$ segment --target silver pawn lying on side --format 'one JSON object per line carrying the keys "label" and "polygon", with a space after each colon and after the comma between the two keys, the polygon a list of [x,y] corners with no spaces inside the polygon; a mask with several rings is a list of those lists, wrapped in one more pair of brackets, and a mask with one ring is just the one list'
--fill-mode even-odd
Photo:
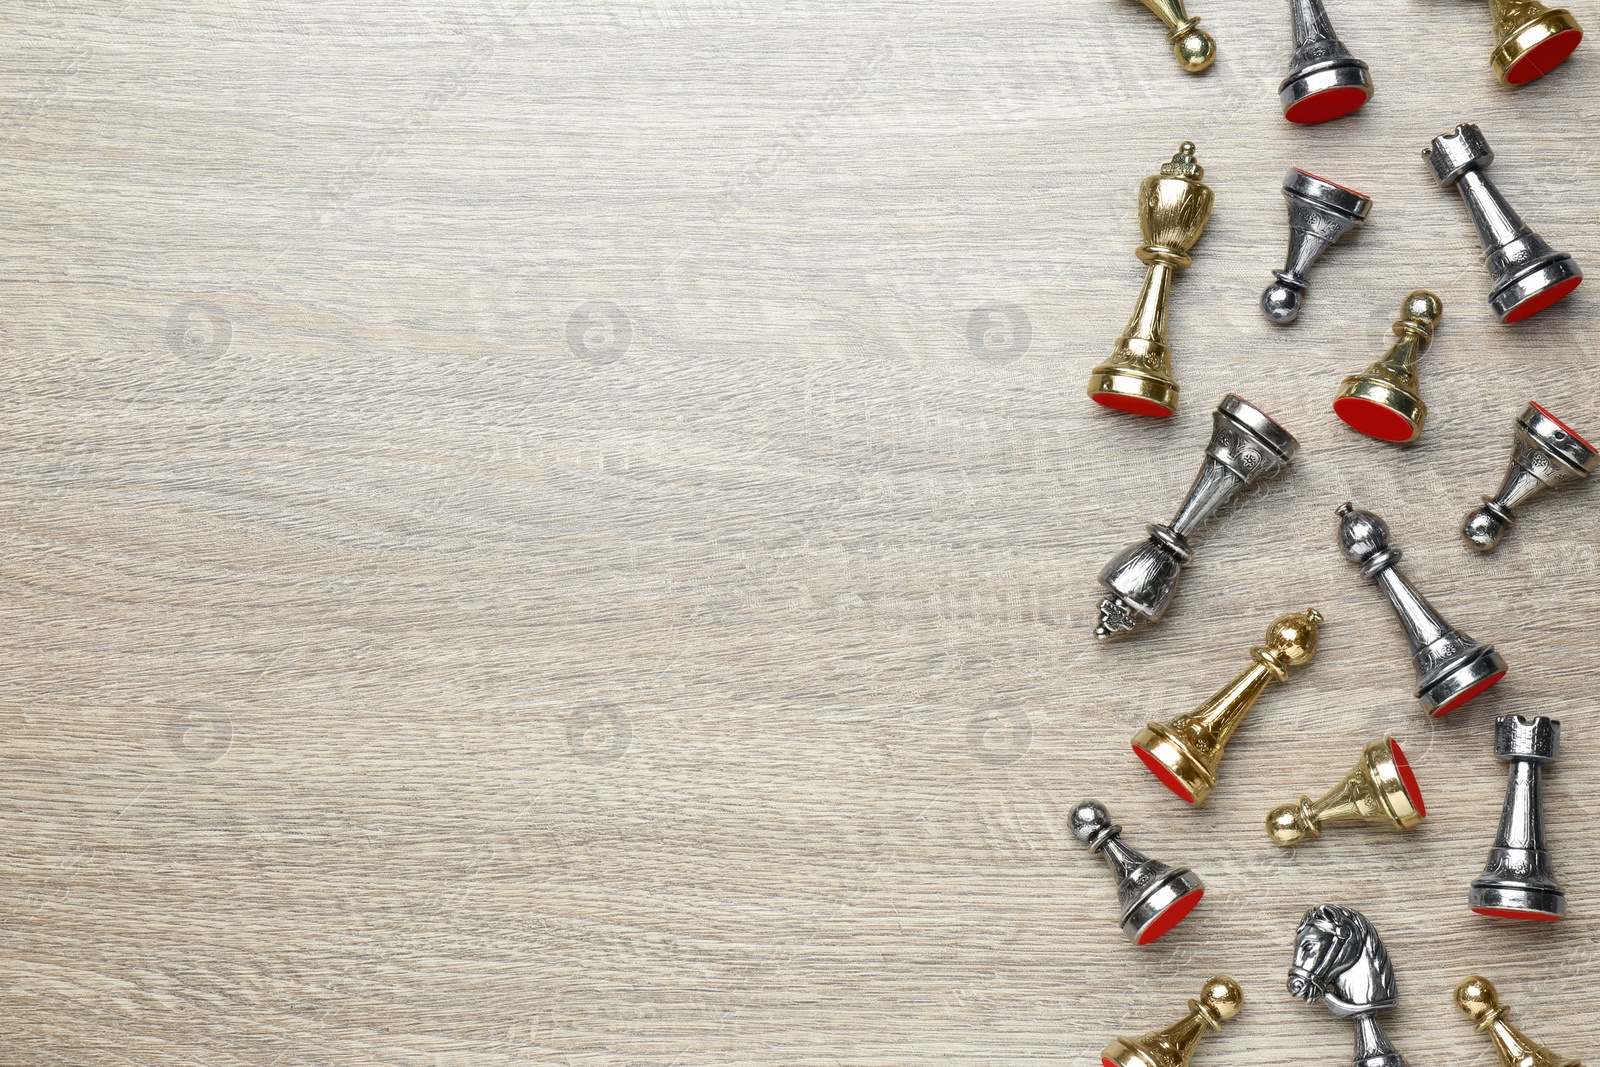
{"label": "silver pawn lying on side", "polygon": [[1511,766],[1497,837],[1484,872],[1470,885],[1469,905],[1473,911],[1487,916],[1554,921],[1564,917],[1566,897],[1552,877],[1544,836],[1541,791],[1541,767],[1555,760],[1560,742],[1560,721],[1544,717],[1505,716],[1496,720],[1495,756]]}
{"label": "silver pawn lying on side", "polygon": [[1132,630],[1139,620],[1159,621],[1171,601],[1181,569],[1192,557],[1189,540],[1222,506],[1244,489],[1275,474],[1292,461],[1298,448],[1295,438],[1263,412],[1235,394],[1227,394],[1214,412],[1212,436],[1203,463],[1182,504],[1169,524],[1150,524],[1148,538],[1123,550],[1100,572],[1099,581],[1111,593],[1101,601],[1096,637],[1101,639]]}
{"label": "silver pawn lying on side", "polygon": [[1382,519],[1371,513],[1357,510],[1348,502],[1339,507],[1341,548],[1350,560],[1362,565],[1362,574],[1384,590],[1407,634],[1419,680],[1416,694],[1435,718],[1464,704],[1496,684],[1508,670],[1502,657],[1492,648],[1449,626],[1397,568],[1402,552],[1389,547],[1389,531]]}
{"label": "silver pawn lying on side", "polygon": [[1382,942],[1368,920],[1357,911],[1337,905],[1322,905],[1307,912],[1298,926],[1293,964],[1288,975],[1288,992],[1311,1003],[1321,999],[1335,1016],[1356,1023],[1354,1067],[1405,1067],[1405,1060],[1386,1039],[1376,1019],[1378,1013],[1393,1007],[1397,999],[1393,971]]}
{"label": "silver pawn lying on side", "polygon": [[1600,453],[1583,438],[1537,403],[1530,402],[1516,421],[1513,449],[1508,470],[1499,489],[1493,497],[1485,497],[1482,506],[1468,514],[1462,528],[1462,535],[1469,546],[1481,552],[1489,552],[1498,546],[1508,528],[1514,524],[1513,509],[1543,489],[1585,479],[1595,470]]}
{"label": "silver pawn lying on side", "polygon": [[1148,858],[1120,841],[1121,827],[1113,823],[1106,808],[1097,801],[1083,801],[1071,813],[1073,835],[1090,846],[1091,851],[1102,854],[1117,878],[1122,928],[1139,945],[1150,944],[1172,929],[1198,904],[1204,892],[1203,883],[1191,870],[1181,867],[1175,868]]}
{"label": "silver pawn lying on side", "polygon": [[1289,248],[1285,268],[1273,273],[1277,281],[1263,292],[1261,302],[1263,312],[1274,323],[1285,325],[1297,319],[1308,284],[1307,274],[1318,258],[1348,231],[1363,224],[1370,212],[1372,200],[1363,194],[1297,168],[1289,170],[1283,185],[1283,193],[1287,202],[1290,226]]}

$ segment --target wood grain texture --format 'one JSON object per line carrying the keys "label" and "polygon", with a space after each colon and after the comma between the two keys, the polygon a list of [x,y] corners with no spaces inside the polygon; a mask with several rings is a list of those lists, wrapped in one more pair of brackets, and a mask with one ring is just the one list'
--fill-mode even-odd
{"label": "wood grain texture", "polygon": [[[1221,51],[1207,75],[1182,74],[1149,13],[1128,0],[786,3],[707,0],[527,5],[114,1],[9,6],[0,85],[3,706],[0,1059],[9,1064],[763,1065],[1092,1064],[1107,1038],[1169,1023],[1212,972],[1243,983],[1246,1011],[1200,1051],[1202,1065],[1347,1064],[1350,1027],[1284,993],[1293,926],[1310,904],[1358,905],[1386,936],[1402,991],[1389,1031],[1416,1066],[1495,1062],[1447,999],[1457,979],[1482,968],[1533,1034],[1565,1054],[1600,1059],[1600,853],[1595,488],[1547,494],[1494,557],[1471,557],[1457,541],[1459,517],[1500,479],[1516,411],[1533,396],[1581,428],[1600,427],[1592,292],[1512,329],[1493,321],[1476,241],[1457,197],[1435,188],[1416,154],[1436,132],[1476,120],[1498,149],[1497,181],[1530,222],[1585,265],[1600,263],[1600,61],[1587,45],[1557,74],[1516,92],[1494,81],[1482,3],[1339,0],[1333,14],[1347,44],[1372,65],[1379,93],[1361,115],[1321,129],[1288,128],[1275,108],[1289,43],[1282,0],[1193,0]],[[1197,464],[1215,401],[1230,389],[1252,397],[1300,436],[1301,459],[1209,530],[1165,623],[1114,648],[1091,641],[1099,566],[1179,500]],[[1173,334],[1182,408],[1163,426],[1094,409],[1082,385],[1121,328],[1140,280],[1133,190],[1186,137],[1198,142],[1218,209],[1174,295]],[[1480,921],[1463,904],[1493,836],[1505,774],[1490,752],[1492,717],[1513,711],[1562,717],[1566,752],[1548,779],[1549,834],[1572,916],[1554,928]],[[1221,784],[1203,809],[1184,810],[1127,753],[1137,726],[1190,708],[1239,668],[1273,615],[1315,604],[1328,618],[1318,660],[1265,698],[1230,748]],[[1425,718],[1391,610],[1334,548],[1333,506],[1348,498],[1387,517],[1418,586],[1513,665],[1497,692],[1439,724]],[[1334,783],[1365,741],[1389,731],[1409,748],[1431,815],[1413,834],[1347,831],[1279,852],[1260,828],[1270,806]],[[1422,367],[1431,423],[1409,452],[1357,438],[1328,409],[1339,380],[1381,355],[1402,295],[1419,286],[1442,294],[1446,317]],[[1134,844],[1208,879],[1203,907],[1159,946],[1136,951],[1116,928],[1111,879],[1068,833],[1066,813],[1084,795],[1107,800]],[[1300,323],[1273,329],[1255,306],[1286,241],[1280,178],[1304,164],[1375,197],[1371,223],[1319,263]]]}

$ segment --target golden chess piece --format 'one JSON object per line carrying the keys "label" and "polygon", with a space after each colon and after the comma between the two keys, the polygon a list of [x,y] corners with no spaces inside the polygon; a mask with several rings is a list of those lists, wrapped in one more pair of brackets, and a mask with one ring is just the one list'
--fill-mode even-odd
{"label": "golden chess piece", "polygon": [[1216,785],[1216,772],[1228,740],[1270,682],[1287,680],[1290,668],[1302,666],[1315,657],[1322,615],[1313,608],[1300,613],[1287,614],[1274,620],[1266,632],[1265,643],[1249,650],[1254,663],[1195,710],[1162,723],[1150,722],[1132,738],[1134,752],[1160,781],[1188,803],[1200,803]]}
{"label": "golden chess piece", "polygon": [[1189,999],[1187,1016],[1167,1028],[1150,1032],[1137,1039],[1116,1038],[1102,1050],[1103,1067],[1188,1067],[1198,1044],[1206,1029],[1219,1030],[1222,1022],[1234,1018],[1242,1006],[1242,990],[1232,978],[1217,975],[1207,980],[1198,999]]}
{"label": "golden chess piece", "polygon": [[1457,1007],[1471,1019],[1477,1032],[1488,1033],[1497,1050],[1502,1067],[1582,1067],[1577,1059],[1563,1057],[1531,1039],[1506,1019],[1507,1009],[1500,1006],[1495,985],[1486,978],[1474,975],[1462,981],[1455,989],[1454,998]]}
{"label": "golden chess piece", "polygon": [[1192,73],[1203,71],[1211,65],[1215,57],[1215,41],[1206,33],[1198,29],[1199,18],[1187,16],[1184,0],[1142,0],[1144,6],[1157,15],[1169,29],[1167,40],[1173,43],[1175,55],[1182,67]]}
{"label": "golden chess piece", "polygon": [[1278,845],[1290,846],[1320,832],[1326,823],[1355,821],[1372,822],[1385,821],[1398,828],[1409,829],[1425,819],[1426,811],[1418,783],[1401,748],[1392,737],[1384,737],[1365,746],[1360,760],[1339,786],[1314,802],[1304,795],[1299,802],[1274,809],[1267,818],[1266,831]]}
{"label": "golden chess piece", "polygon": [[1380,361],[1371,364],[1364,373],[1345,378],[1332,407],[1339,418],[1358,432],[1390,443],[1410,443],[1419,437],[1427,418],[1427,407],[1420,395],[1417,372],[1418,358],[1428,347],[1442,314],[1442,301],[1436,294],[1418,289],[1407,296],[1402,306],[1402,317],[1391,326],[1397,338]]}
{"label": "golden chess piece", "polygon": [[1537,0],[1489,0],[1497,44],[1491,55],[1491,65],[1504,84],[1515,86],[1532,81],[1552,71],[1566,60],[1581,42],[1583,31],[1573,15],[1564,8],[1552,9]]}
{"label": "golden chess piece", "polygon": [[1172,376],[1167,341],[1169,295],[1175,269],[1191,264],[1189,252],[1205,228],[1214,204],[1214,193],[1202,180],[1205,170],[1195,159],[1195,145],[1185,140],[1170,162],[1140,184],[1139,218],[1145,242],[1135,253],[1149,267],[1135,308],[1109,359],[1092,371],[1087,394],[1098,403],[1117,410],[1155,417],[1168,417],[1175,411],[1179,388]]}

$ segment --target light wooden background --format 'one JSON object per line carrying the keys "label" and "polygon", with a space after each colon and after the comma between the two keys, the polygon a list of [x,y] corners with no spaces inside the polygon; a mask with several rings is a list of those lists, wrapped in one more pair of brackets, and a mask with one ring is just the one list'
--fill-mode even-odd
{"label": "light wooden background", "polygon": [[[1467,0],[1332,1],[1343,39],[1373,66],[1379,94],[1361,116],[1309,131],[1286,126],[1274,101],[1290,45],[1282,0],[1195,0],[1221,56],[1206,76],[1180,72],[1153,16],[1129,0],[389,4],[111,0],[8,5],[0,75],[0,572],[2,1061],[7,1064],[1092,1065],[1105,1040],[1172,1022],[1209,973],[1241,981],[1247,1010],[1200,1050],[1203,1065],[1347,1064],[1351,1028],[1283,990],[1297,917],[1324,900],[1362,907],[1389,943],[1403,995],[1388,1030],[1416,1067],[1494,1063],[1448,998],[1461,976],[1483,969],[1534,1034],[1566,1054],[1600,1060],[1600,875],[1596,487],[1545,496],[1494,557],[1469,556],[1455,534],[1462,513],[1499,482],[1514,417],[1529,397],[1600,433],[1593,292],[1513,329],[1492,320],[1476,241],[1458,197],[1435,188],[1417,152],[1458,121],[1478,121],[1500,154],[1494,177],[1550,242],[1600,270],[1600,51],[1519,92],[1493,80],[1485,5]],[[1256,400],[1300,436],[1301,460],[1207,531],[1167,621],[1114,648],[1091,641],[1100,564],[1175,506],[1198,463],[1215,401],[1231,389]],[[1121,329],[1139,282],[1134,189],[1186,137],[1196,141],[1218,204],[1172,312],[1182,411],[1163,426],[1093,408],[1082,383]],[[1126,750],[1138,725],[1191,708],[1240,667],[1272,616],[1315,604],[1328,618],[1319,660],[1267,696],[1235,741],[1212,801],[1190,811],[1157,786]],[[1572,911],[1558,927],[1480,920],[1463,903],[1492,839],[1506,775],[1490,751],[1494,715],[1560,716],[1566,750],[1548,778],[1549,837]],[[1513,670],[1496,694],[1436,725],[1410,699],[1414,676],[1390,608],[1335,549],[1333,507],[1349,498],[1388,517],[1413,578],[1454,622],[1501,648]],[[1334,784],[1364,742],[1387,731],[1410,750],[1432,814],[1413,834],[1347,829],[1285,853],[1261,832],[1270,806]],[[1403,294],[1421,285],[1441,293],[1447,314],[1423,370],[1433,420],[1410,452],[1357,438],[1328,409],[1339,380],[1381,355]],[[1105,799],[1137,847],[1199,870],[1211,887],[1202,909],[1157,947],[1122,940],[1108,873],[1069,836],[1067,811],[1085,795]],[[1302,164],[1375,196],[1367,230],[1323,259],[1299,324],[1274,329],[1255,304],[1285,248],[1282,172]]]}

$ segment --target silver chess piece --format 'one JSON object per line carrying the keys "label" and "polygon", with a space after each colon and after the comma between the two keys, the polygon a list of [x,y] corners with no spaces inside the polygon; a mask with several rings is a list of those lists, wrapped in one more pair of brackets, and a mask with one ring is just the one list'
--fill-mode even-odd
{"label": "silver chess piece", "polygon": [[1316,124],[1344,116],[1360,108],[1372,96],[1373,86],[1368,66],[1350,54],[1335,33],[1322,0],[1289,0],[1294,29],[1295,49],[1289,74],[1278,88],[1285,119],[1298,124]]}
{"label": "silver chess piece", "polygon": [[1308,285],[1307,274],[1318,258],[1347,232],[1363,224],[1370,212],[1372,200],[1364,194],[1329,181],[1302,169],[1294,168],[1287,173],[1282,188],[1288,207],[1290,238],[1285,268],[1274,272],[1276,281],[1263,292],[1261,302],[1263,312],[1274,324],[1287,325],[1297,318]]}
{"label": "silver chess piece", "polygon": [[1582,281],[1582,272],[1570,256],[1556,252],[1527,226],[1485,174],[1495,155],[1477,125],[1461,124],[1451,134],[1437,136],[1422,154],[1442,187],[1456,187],[1470,211],[1494,282],[1488,302],[1502,322],[1515,323],[1547,308],[1569,295]]}
{"label": "silver chess piece", "polygon": [[1357,911],[1337,905],[1322,905],[1307,912],[1298,926],[1293,964],[1289,970],[1288,991],[1310,1003],[1321,999],[1336,1017],[1353,1021],[1356,1027],[1353,1067],[1405,1067],[1405,1061],[1386,1038],[1377,1021],[1377,1014],[1394,1006],[1397,996],[1393,971],[1382,942],[1368,920]]}
{"label": "silver chess piece", "polygon": [[1541,920],[1561,920],[1565,911],[1565,896],[1552,877],[1544,839],[1541,793],[1541,766],[1553,762],[1559,750],[1560,722],[1546,717],[1525,718],[1514,714],[1496,720],[1495,757],[1511,765],[1497,837],[1485,870],[1470,884],[1469,905],[1474,912],[1488,916]]}
{"label": "silver chess piece", "polygon": [[1492,648],[1449,626],[1397,568],[1402,552],[1389,547],[1389,531],[1383,520],[1374,514],[1356,509],[1348,502],[1339,507],[1341,548],[1350,560],[1361,565],[1363,575],[1383,588],[1407,634],[1419,679],[1416,695],[1435,718],[1466,704],[1499,681],[1508,669],[1502,657]]}
{"label": "silver chess piece", "polygon": [[1470,547],[1487,553],[1498,546],[1508,528],[1514,524],[1513,509],[1543,489],[1585,479],[1595,470],[1600,453],[1583,438],[1537,403],[1531,401],[1516,421],[1513,449],[1508,470],[1496,494],[1483,500],[1483,505],[1468,514],[1462,528],[1462,536]]}
{"label": "silver chess piece", "polygon": [[1161,618],[1170,603],[1182,567],[1191,559],[1190,539],[1222,506],[1244,489],[1275,474],[1292,461],[1298,447],[1295,438],[1263,412],[1234,393],[1226,395],[1213,413],[1213,432],[1202,465],[1175,516],[1168,524],[1150,524],[1148,538],[1123,550],[1102,569],[1098,580],[1111,593],[1102,600],[1096,636],[1102,639],[1131,630],[1142,619],[1154,622]]}
{"label": "silver chess piece", "polygon": [[1071,824],[1074,835],[1089,846],[1092,852],[1102,854],[1117,879],[1122,929],[1139,945],[1149,944],[1167,933],[1192,911],[1202,898],[1205,889],[1199,877],[1186,867],[1172,867],[1149,858],[1121,841],[1121,826],[1113,824],[1106,808],[1097,801],[1080,802],[1072,811]]}

